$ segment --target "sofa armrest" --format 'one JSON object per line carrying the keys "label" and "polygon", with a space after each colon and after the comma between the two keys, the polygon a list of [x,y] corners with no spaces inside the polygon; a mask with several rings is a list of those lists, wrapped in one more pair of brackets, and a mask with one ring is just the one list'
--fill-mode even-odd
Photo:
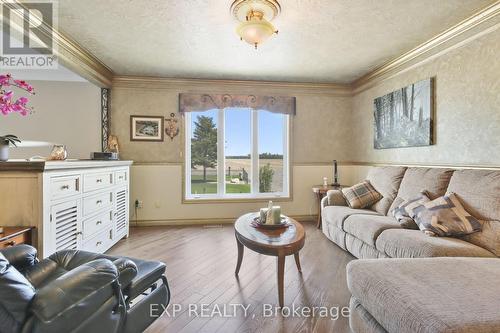
{"label": "sofa armrest", "polygon": [[45,323],[49,323],[55,319],[62,316],[67,319],[68,325],[77,325],[88,318],[94,311],[111,298],[115,296],[118,273],[116,266],[110,261],[106,259],[98,259],[82,265],[70,271],[58,278],[50,282],[37,291],[30,308],[31,312],[41,321]]}
{"label": "sofa armrest", "polygon": [[326,199],[324,202],[324,207],[323,205],[323,201],[322,204],[322,208],[326,207],[327,206],[346,206],[348,205],[341,191],[339,190],[329,190],[326,195],[324,199]]}
{"label": "sofa armrest", "polygon": [[119,273],[119,281],[122,288],[126,288],[132,281],[137,275],[138,269],[136,264],[131,260],[127,258],[123,257],[117,259],[112,262],[116,267]]}
{"label": "sofa armrest", "polygon": [[19,271],[23,273],[29,268],[35,265],[38,261],[37,256],[37,252],[36,248],[25,244],[15,246],[6,248],[0,251],[5,257],[9,262],[12,265]]}
{"label": "sofa armrest", "polygon": [[322,211],[327,205],[328,207],[328,198],[329,197],[325,196],[321,199],[320,206]]}

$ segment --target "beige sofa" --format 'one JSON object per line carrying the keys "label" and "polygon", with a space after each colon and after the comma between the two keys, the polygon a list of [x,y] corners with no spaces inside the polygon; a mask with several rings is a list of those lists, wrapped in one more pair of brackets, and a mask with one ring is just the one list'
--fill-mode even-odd
{"label": "beige sofa", "polygon": [[347,280],[349,289],[352,295],[350,305],[350,327],[354,333],[467,333],[500,333],[500,289],[497,284],[500,279],[500,258],[484,258],[442,257],[437,258],[357,260],[350,262],[347,268]]}
{"label": "beige sofa", "polygon": [[[350,328],[356,333],[465,332],[500,332],[500,290],[497,286],[500,276],[500,171],[478,170],[458,170],[431,168],[380,167],[371,169],[367,178],[384,198],[369,209],[359,210],[349,208],[339,191],[332,191],[322,200],[322,230],[329,239],[358,258],[366,259],[351,261],[347,267],[347,284],[352,295],[350,305]],[[461,238],[431,237],[418,230],[403,229],[391,215],[390,211],[403,200],[414,197],[422,190],[427,190],[432,198],[451,192],[455,193],[467,211],[482,222],[483,231]]]}
{"label": "beige sofa", "polygon": [[[324,234],[335,243],[358,258],[410,258],[433,257],[500,257],[500,171],[463,169],[457,170],[440,168],[400,167],[374,167],[369,172],[367,178],[383,198],[369,209],[353,209],[349,208],[340,191],[329,191],[327,196],[322,200],[322,226]],[[421,190],[427,190],[432,199],[451,192],[455,193],[467,211],[482,222],[484,228],[481,232],[460,238],[438,237],[429,237],[419,230],[403,229],[390,212],[403,200],[417,196]]]}

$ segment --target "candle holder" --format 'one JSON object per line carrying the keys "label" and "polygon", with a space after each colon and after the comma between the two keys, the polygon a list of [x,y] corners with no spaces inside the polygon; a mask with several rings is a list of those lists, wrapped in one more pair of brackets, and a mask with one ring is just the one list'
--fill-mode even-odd
{"label": "candle holder", "polygon": [[340,187],[340,184],[338,180],[338,171],[337,160],[333,160],[333,170],[334,168],[333,177],[333,183],[331,185],[334,187]]}

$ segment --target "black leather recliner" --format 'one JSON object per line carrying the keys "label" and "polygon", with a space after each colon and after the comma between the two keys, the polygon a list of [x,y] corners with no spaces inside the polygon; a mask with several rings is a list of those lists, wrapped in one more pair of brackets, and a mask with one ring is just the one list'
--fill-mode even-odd
{"label": "black leather recliner", "polygon": [[[38,261],[36,249],[27,245],[20,245],[0,250],[0,332],[104,332],[108,333],[119,332],[141,332],[159,317],[170,301],[170,293],[165,275],[165,264],[155,261],[148,261],[132,258],[112,256],[74,250],[66,250],[58,252],[43,260]],[[152,313],[152,305],[157,313]]]}

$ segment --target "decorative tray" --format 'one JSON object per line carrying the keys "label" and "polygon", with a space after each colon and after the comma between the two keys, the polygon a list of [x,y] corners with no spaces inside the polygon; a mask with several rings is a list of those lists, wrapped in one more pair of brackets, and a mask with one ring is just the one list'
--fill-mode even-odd
{"label": "decorative tray", "polygon": [[285,228],[291,225],[287,217],[282,215],[281,218],[281,223],[279,224],[262,224],[260,221],[260,217],[258,216],[254,218],[253,219],[251,223],[252,226],[257,228],[274,229]]}

